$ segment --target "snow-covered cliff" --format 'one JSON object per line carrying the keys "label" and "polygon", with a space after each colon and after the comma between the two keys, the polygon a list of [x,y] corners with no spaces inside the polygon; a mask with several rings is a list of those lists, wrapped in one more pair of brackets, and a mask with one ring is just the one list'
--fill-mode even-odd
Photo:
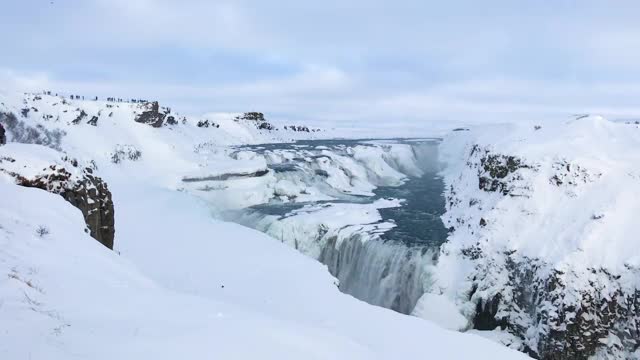
{"label": "snow-covered cliff", "polygon": [[[193,137],[193,144],[199,137],[220,145],[277,142],[330,136],[330,132],[320,129],[310,128],[301,124],[287,126],[269,123],[269,119],[261,113],[250,112],[244,114],[222,113],[212,113],[196,116],[182,114],[169,107],[153,102],[140,102],[106,100],[82,100],[68,96],[37,94],[4,94],[0,91],[0,112],[14,113],[18,119],[6,124],[9,140],[24,142],[37,141],[58,147],[63,136],[66,144],[91,133],[91,128],[99,128],[103,137],[121,137],[135,129],[131,122],[172,132],[177,137]],[[71,130],[71,125],[75,125],[76,130]],[[126,136],[122,141],[128,140]]]}
{"label": "snow-covered cliff", "polygon": [[602,358],[626,359],[638,356],[640,333],[640,254],[637,215],[640,210],[640,131],[637,125],[614,123],[597,116],[589,116],[558,124],[498,126],[455,132],[443,140],[441,157],[449,165],[444,173],[446,187],[447,211],[443,219],[452,232],[441,250],[436,272],[437,282],[432,292],[443,295],[454,302],[461,313],[470,319],[475,329],[503,331],[492,335],[513,347],[546,359],[584,359],[592,355]]}
{"label": "snow-covered cliff", "polygon": [[114,217],[114,208],[111,194],[105,181],[94,174],[95,169],[95,163],[81,163],[77,160],[52,149],[41,146],[36,147],[26,144],[10,143],[2,147],[2,154],[0,158],[0,176],[21,186],[41,189],[59,195],[82,212],[88,230],[92,237],[108,248],[112,250],[115,236]]}

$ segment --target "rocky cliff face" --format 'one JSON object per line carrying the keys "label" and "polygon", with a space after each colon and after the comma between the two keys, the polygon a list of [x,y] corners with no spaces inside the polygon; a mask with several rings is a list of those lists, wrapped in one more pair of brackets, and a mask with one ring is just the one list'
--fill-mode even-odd
{"label": "rocky cliff face", "polygon": [[[279,128],[271,123],[267,122],[263,113],[259,112],[247,112],[237,116],[235,118],[236,121],[241,121],[245,120],[251,123],[253,123],[258,130],[275,131],[279,131]],[[307,126],[293,125],[289,125],[282,128],[286,131],[299,132],[316,132],[321,130],[319,129],[311,129]]]}
{"label": "rocky cliff face", "polygon": [[[144,110],[134,118],[136,122],[146,124],[156,128],[162,127],[164,123],[165,119],[170,112],[170,110],[166,108],[160,108],[159,103],[157,102],[149,102],[141,104],[141,108]],[[175,122],[175,118],[172,118],[171,123]]]}
{"label": "rocky cliff face", "polygon": [[[22,156],[21,152],[11,153],[14,144],[3,147],[10,152],[0,157],[0,172],[12,177],[18,185],[37,188],[53,193],[58,194],[82,212],[91,236],[110,249],[113,249],[115,231],[114,214],[114,207],[111,194],[106,183],[101,178],[94,175],[94,168],[87,166],[81,166],[77,160],[64,157],[43,167],[42,161],[34,163]],[[31,145],[21,145],[22,148]]]}
{"label": "rocky cliff face", "polygon": [[259,112],[247,112],[237,116],[236,115],[235,120],[238,121],[244,120],[254,124],[255,127],[260,130],[265,130],[269,131],[278,130],[275,126],[268,122],[266,120],[263,113]]}
{"label": "rocky cliff face", "polygon": [[6,134],[4,126],[0,122],[0,145],[4,145],[6,142]]}
{"label": "rocky cliff face", "polygon": [[[632,254],[620,253],[629,241],[625,231],[618,231],[634,224],[625,214],[629,210],[620,189],[635,193],[638,183],[634,163],[622,158],[600,162],[596,155],[562,156],[561,151],[547,150],[554,155],[546,156],[544,145],[534,144],[531,157],[527,153],[528,148],[512,152],[482,142],[468,144],[462,167],[446,178],[447,215],[443,218],[451,230],[450,240],[443,248],[443,264],[456,257],[456,264],[464,264],[465,282],[455,290],[454,297],[463,313],[471,320],[475,329],[503,331],[513,337],[508,345],[541,359],[630,359],[637,355],[640,347],[640,268]],[[597,121],[596,126],[611,126]]]}

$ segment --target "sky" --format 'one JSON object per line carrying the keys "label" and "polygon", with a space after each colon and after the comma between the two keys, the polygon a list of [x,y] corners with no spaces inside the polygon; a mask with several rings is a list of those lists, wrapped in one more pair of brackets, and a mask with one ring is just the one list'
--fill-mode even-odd
{"label": "sky", "polygon": [[613,118],[640,118],[640,1],[544,0],[526,1],[332,0],[317,1],[257,0],[215,1],[193,0],[3,0],[0,6],[0,91],[37,91],[45,88],[59,93],[155,99],[184,113],[261,111],[274,118],[295,120],[320,125],[327,123],[398,126],[414,126],[452,121],[508,121],[564,118],[579,113],[597,113]]}

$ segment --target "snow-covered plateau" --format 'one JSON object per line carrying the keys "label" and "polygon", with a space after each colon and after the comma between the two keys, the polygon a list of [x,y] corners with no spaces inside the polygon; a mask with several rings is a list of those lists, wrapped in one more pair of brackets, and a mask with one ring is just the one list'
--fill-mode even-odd
{"label": "snow-covered plateau", "polygon": [[154,102],[84,101],[62,96],[27,94],[23,96],[0,95],[0,122],[7,130],[8,144],[0,147],[0,245],[0,271],[8,275],[0,283],[0,354],[5,358],[33,359],[174,357],[363,359],[458,358],[627,359],[640,358],[640,254],[635,239],[640,190],[640,130],[637,125],[615,123],[593,116],[554,123],[483,126],[457,129],[440,139],[353,140],[358,136],[271,122],[259,113],[183,116]]}

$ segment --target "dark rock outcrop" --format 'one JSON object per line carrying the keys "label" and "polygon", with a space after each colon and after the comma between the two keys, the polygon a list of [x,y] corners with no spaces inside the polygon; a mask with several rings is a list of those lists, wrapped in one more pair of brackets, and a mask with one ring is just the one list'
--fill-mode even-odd
{"label": "dark rock outcrop", "polygon": [[98,118],[99,120],[98,116],[92,116],[92,118],[86,123],[93,126],[97,126]]}
{"label": "dark rock outcrop", "polygon": [[[0,171],[4,172],[13,177],[18,185],[28,187],[38,188],[59,195],[82,212],[91,236],[109,249],[113,249],[115,231],[114,212],[114,207],[111,194],[106,183],[101,178],[94,175],[92,168],[77,169],[79,163],[74,159],[65,159],[65,166],[57,165],[51,165],[47,168],[43,169],[41,173],[33,177],[26,177],[14,172],[5,170],[0,165]],[[1,159],[13,164],[16,159]],[[77,168],[71,170],[78,175],[72,174],[67,168]]]}
{"label": "dark rock outcrop", "polygon": [[84,178],[71,189],[64,191],[60,194],[63,198],[76,207],[80,209],[90,230],[90,235],[109,249],[113,249],[115,232],[114,209],[111,193],[108,188],[106,183],[100,178],[95,176],[91,173],[91,169],[86,168]]}
{"label": "dark rock outcrop", "polygon": [[178,123],[174,116],[168,116],[166,119],[166,124],[169,125],[177,125]]}
{"label": "dark rock outcrop", "polygon": [[[500,316],[494,316],[494,319],[503,321],[502,328],[507,328],[513,333],[524,338],[531,325],[540,330],[537,343],[529,342],[524,351],[537,358],[550,360],[571,359],[586,359],[600,352],[606,358],[614,358],[620,354],[634,352],[640,345],[640,291],[636,290],[627,292],[621,284],[621,277],[610,273],[603,269],[591,269],[588,281],[590,286],[578,290],[574,288],[574,282],[580,282],[584,274],[575,274],[572,270],[564,271],[556,269],[545,270],[545,264],[531,259],[517,260],[510,257],[507,262],[510,292],[513,299],[512,303],[499,304]],[[492,299],[498,299],[503,295],[499,294]],[[528,319],[524,324],[521,319]]]}
{"label": "dark rock outcrop", "polygon": [[498,311],[501,299],[500,293],[496,296],[485,301],[481,300],[476,303],[476,312],[473,321],[474,328],[480,330],[493,330],[497,328],[505,329],[508,324],[506,319],[498,317]]}
{"label": "dark rock outcrop", "polygon": [[142,107],[146,110],[134,118],[136,122],[149,125],[153,127],[158,128],[162,126],[164,121],[166,117],[170,111],[164,108],[161,109],[158,102],[156,101],[154,102],[148,102],[143,104]]}
{"label": "dark rock outcrop", "polygon": [[258,127],[258,129],[263,130],[273,130],[276,128],[273,125],[267,122],[262,122]]}
{"label": "dark rock outcrop", "polygon": [[87,113],[83,110],[81,110],[79,115],[72,121],[72,124],[76,125],[80,123],[83,119],[87,117]]}
{"label": "dark rock outcrop", "polygon": [[6,144],[6,135],[4,127],[0,122],[0,145],[2,145]]}
{"label": "dark rock outcrop", "polygon": [[242,115],[236,117],[237,120],[245,120],[256,121],[260,122],[265,121],[265,118],[263,113],[259,112],[247,112]]}
{"label": "dark rock outcrop", "polygon": [[220,126],[220,125],[215,123],[215,122],[204,119],[206,120],[199,120],[196,125],[201,128],[206,128],[210,127],[215,128],[219,128]]}
{"label": "dark rock outcrop", "polygon": [[247,112],[242,115],[236,116],[235,120],[237,121],[242,120],[246,120],[256,122],[255,127],[260,130],[274,131],[278,130],[276,126],[266,121],[263,113],[259,112]]}
{"label": "dark rock outcrop", "polygon": [[519,178],[518,169],[535,169],[531,166],[527,164],[519,158],[515,156],[490,153],[488,149],[482,149],[476,145],[471,150],[470,157],[480,156],[480,162],[478,168],[478,186],[480,190],[491,192],[499,192],[505,195],[517,196],[522,194],[514,194],[515,187],[511,184],[514,178]]}

